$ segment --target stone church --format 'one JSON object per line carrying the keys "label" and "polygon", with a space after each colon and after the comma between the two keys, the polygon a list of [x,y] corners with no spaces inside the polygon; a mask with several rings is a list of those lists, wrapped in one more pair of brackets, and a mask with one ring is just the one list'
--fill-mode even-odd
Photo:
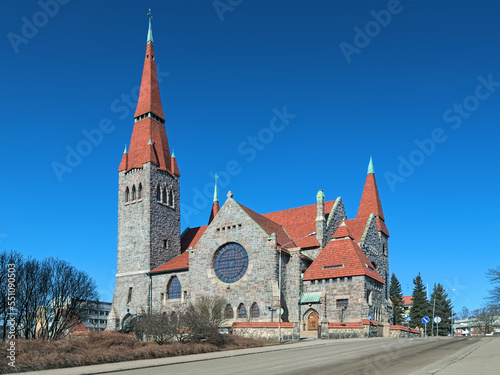
{"label": "stone church", "polygon": [[238,202],[230,191],[220,207],[216,182],[213,205],[207,225],[180,231],[180,173],[176,159],[169,147],[157,76],[150,19],[140,91],[129,148],[124,151],[119,168],[118,229],[118,250],[116,283],[112,306],[108,321],[108,329],[123,329],[136,315],[177,311],[203,296],[222,296],[228,301],[224,313],[229,325],[236,322],[277,322],[280,310],[282,322],[296,322],[302,331],[316,330],[320,321],[339,322],[358,322],[369,319],[382,325],[387,324],[391,311],[389,292],[388,232],[377,187],[371,158],[357,216],[347,220],[342,198],[327,201],[321,189],[310,205],[262,214],[258,213]]}

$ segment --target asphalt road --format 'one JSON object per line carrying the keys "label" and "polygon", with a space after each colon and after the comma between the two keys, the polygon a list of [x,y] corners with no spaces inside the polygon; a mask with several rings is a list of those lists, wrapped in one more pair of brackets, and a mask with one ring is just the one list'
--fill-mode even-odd
{"label": "asphalt road", "polygon": [[[460,374],[460,362],[485,345],[489,345],[488,349],[496,357],[500,340],[468,337],[448,337],[450,338],[404,339],[385,339],[326,341],[311,346],[293,345],[286,349],[211,359],[115,372],[106,372],[110,374],[123,375],[197,374],[212,375],[281,374],[294,375],[361,374],[408,375],[439,374],[445,369],[453,365],[457,368],[453,373]],[[462,374],[480,374],[467,371]],[[498,362],[494,367],[498,370]],[[489,374],[487,369],[483,374]]]}

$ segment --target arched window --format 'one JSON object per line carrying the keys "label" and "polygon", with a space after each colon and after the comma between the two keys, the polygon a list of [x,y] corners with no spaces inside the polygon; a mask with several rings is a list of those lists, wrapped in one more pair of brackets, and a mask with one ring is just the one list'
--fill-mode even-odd
{"label": "arched window", "polygon": [[133,202],[136,198],[136,190],[135,185],[133,185],[132,190],[132,198],[131,198]]}
{"label": "arched window", "polygon": [[173,194],[172,190],[169,190],[168,197],[168,204],[169,206],[173,206]]}
{"label": "arched window", "polygon": [[156,198],[159,203],[161,200],[161,191],[159,185],[157,185],[156,192]]}
{"label": "arched window", "polygon": [[227,319],[232,319],[234,318],[234,314],[232,306],[229,304],[227,304],[224,311],[224,318]]}
{"label": "arched window", "polygon": [[127,187],[125,191],[125,201],[126,203],[129,202],[129,188]]}
{"label": "arched window", "polygon": [[138,199],[142,199],[142,184],[140,183],[138,187]]}
{"label": "arched window", "polygon": [[260,316],[260,310],[258,304],[255,302],[254,302],[251,307],[251,317],[254,318],[259,318]]}
{"label": "arched window", "polygon": [[243,303],[239,303],[241,304],[238,306],[237,312],[238,318],[247,318],[247,315],[246,308]]}
{"label": "arched window", "polygon": [[170,299],[174,299],[181,298],[181,285],[179,280],[177,276],[173,276],[170,280],[167,287],[167,298]]}
{"label": "arched window", "polygon": [[167,192],[166,188],[163,188],[162,195],[162,203],[165,203],[166,205],[167,201]]}

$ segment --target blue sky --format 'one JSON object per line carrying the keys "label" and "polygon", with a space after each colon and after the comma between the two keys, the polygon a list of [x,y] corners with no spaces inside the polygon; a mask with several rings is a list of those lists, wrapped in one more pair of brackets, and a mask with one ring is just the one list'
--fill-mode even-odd
{"label": "blue sky", "polygon": [[[425,284],[443,283],[457,309],[466,306],[471,310],[480,306],[489,286],[484,271],[500,264],[499,248],[491,237],[499,228],[498,155],[500,84],[500,28],[497,3],[490,1],[344,1],[160,1],[140,2],[44,0],[3,3],[1,15],[2,129],[0,152],[3,168],[1,194],[0,248],[38,257],[57,256],[88,272],[97,281],[102,299],[111,301],[116,267],[117,207],[117,170],[124,147],[130,140],[136,99],[146,45],[148,7],[152,8],[155,51],[170,148],[174,148],[181,174],[182,228],[204,225],[209,218],[214,171],[219,171],[221,199],[231,189],[236,200],[260,213],[315,203],[317,189],[324,189],[327,200],[342,196],[349,219],[356,215],[370,155],[373,155],[378,185],[390,233],[390,268],[398,276],[405,294],[412,294],[412,279],[420,272]],[[286,125],[278,129],[269,124],[276,114],[286,115]],[[85,148],[87,137],[93,135],[93,145]],[[54,165],[66,167],[56,173]]]}

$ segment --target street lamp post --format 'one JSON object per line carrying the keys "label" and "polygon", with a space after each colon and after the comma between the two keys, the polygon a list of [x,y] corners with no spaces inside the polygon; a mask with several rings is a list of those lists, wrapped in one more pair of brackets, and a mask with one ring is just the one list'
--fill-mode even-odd
{"label": "street lamp post", "polygon": [[285,246],[290,244],[294,242],[311,236],[316,234],[316,232],[313,232],[309,234],[294,241],[291,241],[283,245],[279,246],[279,278],[278,282],[279,296],[278,319],[279,341],[280,344],[282,342],[281,327],[281,314],[282,316],[281,302],[282,296],[281,298],[282,292],[282,250],[287,248]]}

